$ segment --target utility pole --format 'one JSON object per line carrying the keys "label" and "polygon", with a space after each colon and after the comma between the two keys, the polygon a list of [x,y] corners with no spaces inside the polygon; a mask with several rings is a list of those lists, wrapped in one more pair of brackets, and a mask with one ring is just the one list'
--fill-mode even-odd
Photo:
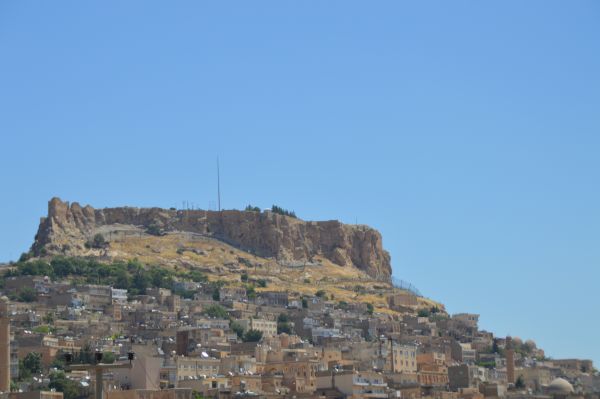
{"label": "utility pole", "polygon": [[134,358],[134,352],[128,352],[128,357],[129,363],[109,364],[101,363],[103,355],[102,352],[97,351],[95,354],[96,364],[80,364],[70,365],[73,359],[73,355],[70,353],[65,354],[65,359],[67,364],[66,369],[70,371],[77,370],[84,370],[92,372],[95,372],[96,379],[95,394],[95,399],[103,399],[103,375],[105,370],[116,369],[132,368],[132,362]]}

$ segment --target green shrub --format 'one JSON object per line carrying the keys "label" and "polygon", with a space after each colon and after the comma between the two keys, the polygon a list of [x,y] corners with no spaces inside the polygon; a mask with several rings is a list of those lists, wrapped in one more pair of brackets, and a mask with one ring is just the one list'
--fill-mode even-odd
{"label": "green shrub", "polygon": [[116,359],[116,355],[112,352],[103,352],[102,361],[102,363],[109,364],[110,364],[114,363]]}
{"label": "green shrub", "polygon": [[150,224],[146,229],[146,233],[152,235],[156,236],[160,236],[164,235],[163,230],[156,224]]}
{"label": "green shrub", "polygon": [[244,329],[242,325],[237,322],[231,322],[230,325],[230,329],[236,333],[239,339],[242,339],[244,335]]}
{"label": "green shrub", "polygon": [[42,365],[41,361],[42,355],[36,352],[29,352],[23,360],[23,367],[31,374],[36,374],[42,372]]}
{"label": "green shrub", "polygon": [[258,330],[251,329],[244,333],[242,340],[245,342],[259,342],[262,338],[263,334],[262,332]]}
{"label": "green shrub", "polygon": [[107,244],[107,242],[102,234],[98,233],[96,234],[95,234],[93,238],[86,243],[86,247],[91,248],[100,249],[104,248]]}
{"label": "green shrub", "polygon": [[525,382],[522,375],[519,375],[516,381],[515,382],[515,387],[519,389],[521,389],[525,388]]}
{"label": "green shrub", "polygon": [[278,315],[277,322],[280,323],[284,323],[289,322],[289,317],[286,313],[282,313]]}
{"label": "green shrub", "polygon": [[187,273],[186,277],[195,282],[206,282],[208,279],[206,275],[201,272],[197,270],[192,270]]}
{"label": "green shrub", "polygon": [[204,309],[202,313],[207,316],[210,317],[224,319],[229,319],[230,315],[229,314],[225,308],[219,305],[215,304],[213,304]]}
{"label": "green shrub", "polygon": [[77,398],[80,394],[79,389],[76,382],[70,379],[68,379],[63,371],[58,371],[50,374],[50,382],[48,386],[50,388],[63,393],[64,399],[73,399]]}
{"label": "green shrub", "polygon": [[36,301],[37,298],[37,294],[35,290],[29,287],[24,287],[22,288],[21,288],[18,294],[18,300],[22,302],[32,302]]}
{"label": "green shrub", "polygon": [[25,252],[20,255],[18,262],[25,262],[32,258],[33,256],[34,255],[30,252]]}
{"label": "green shrub", "polygon": [[50,332],[50,326],[46,325],[38,325],[40,326],[36,326],[32,331],[36,333],[47,334]]}
{"label": "green shrub", "polygon": [[173,294],[178,295],[183,298],[186,299],[193,299],[196,292],[197,291],[186,290],[182,289],[178,289],[173,291]]}
{"label": "green shrub", "polygon": [[290,211],[280,207],[276,205],[272,205],[271,211],[278,214],[295,218],[297,217],[294,211]]}

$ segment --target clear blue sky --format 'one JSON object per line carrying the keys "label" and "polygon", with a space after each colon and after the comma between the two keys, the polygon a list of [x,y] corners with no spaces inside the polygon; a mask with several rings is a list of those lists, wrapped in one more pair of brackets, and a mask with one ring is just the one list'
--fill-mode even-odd
{"label": "clear blue sky", "polygon": [[51,196],[96,205],[180,206],[183,199],[204,207],[216,199],[215,157],[220,155],[223,207],[239,209],[250,203],[263,207],[280,204],[306,219],[331,219],[368,224],[380,229],[392,257],[394,275],[414,283],[424,294],[444,302],[450,312],[480,312],[482,326],[494,332],[534,339],[553,357],[587,357],[600,363],[599,327],[600,277],[600,3],[592,1],[415,2],[365,1],[153,2],[149,1],[57,2],[1,1],[0,6],[0,260],[16,259],[30,244]]}

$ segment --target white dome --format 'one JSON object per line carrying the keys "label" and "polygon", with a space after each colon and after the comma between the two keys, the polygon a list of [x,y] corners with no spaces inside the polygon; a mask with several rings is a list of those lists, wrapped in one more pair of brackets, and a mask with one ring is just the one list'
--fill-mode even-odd
{"label": "white dome", "polygon": [[572,385],[566,380],[562,378],[556,378],[548,385],[548,389],[549,393],[553,394],[566,395],[573,393],[574,389]]}

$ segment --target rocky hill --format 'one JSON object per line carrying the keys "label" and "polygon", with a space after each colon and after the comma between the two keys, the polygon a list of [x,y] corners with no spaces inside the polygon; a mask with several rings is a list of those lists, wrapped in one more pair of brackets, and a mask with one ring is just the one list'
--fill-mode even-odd
{"label": "rocky hill", "polygon": [[[90,254],[116,257],[114,249],[120,246],[120,250],[126,252],[123,242],[133,242],[138,239],[155,235],[163,236],[189,234],[202,238],[221,241],[235,248],[263,258],[272,258],[281,264],[295,264],[310,263],[322,258],[335,265],[359,269],[371,278],[386,280],[391,276],[390,255],[382,248],[382,237],[376,229],[361,225],[346,225],[336,221],[311,222],[269,212],[240,211],[236,210],[214,211],[124,207],[96,209],[88,205],[83,207],[75,202],[70,204],[56,197],[49,201],[47,217],[42,218],[32,249],[34,254],[81,256]],[[107,248],[94,249],[88,244],[97,234],[101,234],[109,243],[116,242],[112,252]],[[135,253],[126,255],[140,255]]]}

